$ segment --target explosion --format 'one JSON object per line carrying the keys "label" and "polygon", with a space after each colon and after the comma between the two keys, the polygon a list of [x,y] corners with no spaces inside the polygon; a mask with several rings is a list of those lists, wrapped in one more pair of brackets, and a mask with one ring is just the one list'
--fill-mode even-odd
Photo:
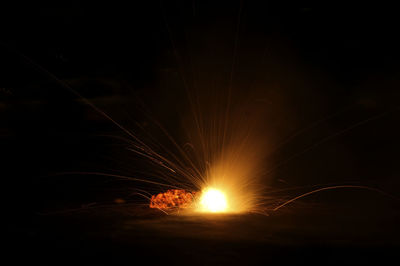
{"label": "explosion", "polygon": [[171,189],[163,193],[160,193],[151,197],[150,202],[150,208],[156,208],[165,211],[176,209],[186,209],[191,208],[195,211],[216,213],[225,212],[228,210],[228,205],[227,200],[225,194],[221,191],[217,189],[213,188],[208,188],[201,193],[197,192],[188,192],[184,190],[178,189]]}
{"label": "explosion", "polygon": [[[176,156],[170,160],[158,157],[153,161],[158,162],[162,159],[167,163],[157,165],[166,169],[158,173],[158,177],[167,185],[171,185],[180,189],[171,189],[151,196],[150,207],[159,209],[166,212],[184,209],[188,212],[195,213],[243,213],[259,211],[261,204],[263,187],[262,182],[262,167],[264,155],[264,146],[258,135],[250,131],[244,123],[236,123],[229,132],[230,138],[224,141],[219,140],[220,135],[210,134],[190,137],[190,143],[197,149],[195,154],[192,158],[186,153],[182,152],[184,161],[179,161],[180,157]],[[202,145],[202,143],[220,143],[221,146]]]}

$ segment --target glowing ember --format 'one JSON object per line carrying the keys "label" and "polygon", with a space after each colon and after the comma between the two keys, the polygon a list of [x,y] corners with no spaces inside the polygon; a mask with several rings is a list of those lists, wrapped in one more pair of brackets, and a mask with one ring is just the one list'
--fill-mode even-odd
{"label": "glowing ember", "polygon": [[205,212],[212,212],[214,213],[219,212],[223,212],[227,211],[228,206],[226,198],[224,193],[219,190],[213,188],[209,188],[203,192],[200,200],[201,210]]}
{"label": "glowing ember", "polygon": [[166,192],[157,194],[158,195],[153,195],[151,198],[150,204],[150,208],[156,208],[164,210],[167,210],[175,208],[188,208],[192,204],[194,197],[194,193],[186,192],[185,190],[177,189],[171,189]]}

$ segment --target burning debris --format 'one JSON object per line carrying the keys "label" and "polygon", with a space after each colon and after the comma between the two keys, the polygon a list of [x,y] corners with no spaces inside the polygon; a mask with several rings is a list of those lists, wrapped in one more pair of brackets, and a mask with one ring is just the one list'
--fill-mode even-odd
{"label": "burning debris", "polygon": [[175,208],[180,208],[182,209],[190,207],[194,200],[195,192],[188,192],[184,190],[180,189],[171,189],[167,191],[166,192],[157,194],[152,196],[150,202],[150,208],[157,208],[163,210],[169,210]]}

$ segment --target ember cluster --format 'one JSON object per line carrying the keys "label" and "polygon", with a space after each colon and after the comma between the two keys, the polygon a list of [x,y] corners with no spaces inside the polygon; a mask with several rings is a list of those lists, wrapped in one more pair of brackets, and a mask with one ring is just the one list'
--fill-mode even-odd
{"label": "ember cluster", "polygon": [[177,208],[186,208],[190,207],[194,200],[194,197],[195,193],[193,192],[188,192],[184,190],[178,189],[171,189],[167,191],[166,192],[157,194],[152,196],[150,202],[150,208],[156,208],[164,210],[167,210]]}

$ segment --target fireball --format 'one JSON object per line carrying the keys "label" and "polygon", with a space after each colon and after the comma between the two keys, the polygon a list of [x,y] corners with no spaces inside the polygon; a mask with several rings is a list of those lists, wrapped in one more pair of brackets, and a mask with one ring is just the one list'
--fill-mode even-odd
{"label": "fireball", "polygon": [[153,195],[150,200],[150,208],[155,208],[163,210],[178,209],[184,209],[190,207],[193,201],[193,198],[195,193],[186,192],[185,190],[177,189],[171,189],[167,191],[166,192],[157,194],[158,195]]}

